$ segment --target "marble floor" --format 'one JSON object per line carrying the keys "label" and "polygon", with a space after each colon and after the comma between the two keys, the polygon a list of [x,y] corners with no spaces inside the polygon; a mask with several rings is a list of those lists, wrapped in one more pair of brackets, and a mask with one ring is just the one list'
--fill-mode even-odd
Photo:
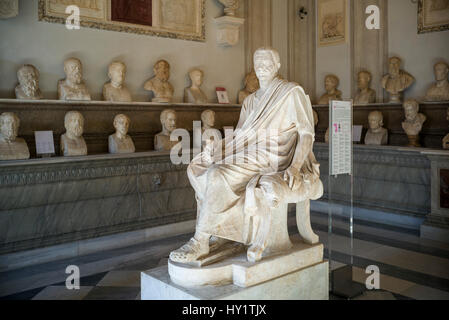
{"label": "marble floor", "polygon": [[[449,245],[429,240],[421,239],[416,232],[404,229],[369,223],[356,222],[354,229],[354,237],[351,251],[351,240],[348,234],[348,222],[334,218],[332,236],[328,235],[328,219],[326,215],[314,213],[312,218],[313,226],[325,246],[325,256],[331,259],[331,268],[335,270],[352,262],[354,281],[364,284],[368,275],[365,272],[367,266],[376,265],[380,271],[380,290],[366,291],[354,300],[394,300],[409,299],[424,300],[433,299],[444,300],[449,299]],[[0,273],[0,299],[5,300],[140,300],[140,272],[167,264],[167,258],[170,251],[178,247],[190,238],[190,234],[170,238],[137,245],[131,247],[107,251],[79,258],[61,261]],[[67,265],[79,265],[81,276],[79,290],[67,290],[65,284],[65,269]],[[295,233],[294,216],[289,220],[291,234]],[[331,299],[342,299],[331,294]]]}

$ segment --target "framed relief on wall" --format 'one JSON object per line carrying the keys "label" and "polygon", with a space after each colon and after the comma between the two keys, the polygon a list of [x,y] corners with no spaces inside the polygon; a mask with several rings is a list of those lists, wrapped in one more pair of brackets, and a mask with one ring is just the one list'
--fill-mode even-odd
{"label": "framed relief on wall", "polygon": [[65,24],[67,19],[66,8],[70,5],[77,5],[80,10],[80,25],[83,27],[156,36],[197,41],[205,41],[205,0],[39,0],[39,20],[48,22]]}
{"label": "framed relief on wall", "polygon": [[346,43],[348,38],[347,0],[318,0],[318,46],[325,46],[334,45]]}
{"label": "framed relief on wall", "polygon": [[418,33],[436,32],[440,31],[449,30],[449,0],[418,0]]}

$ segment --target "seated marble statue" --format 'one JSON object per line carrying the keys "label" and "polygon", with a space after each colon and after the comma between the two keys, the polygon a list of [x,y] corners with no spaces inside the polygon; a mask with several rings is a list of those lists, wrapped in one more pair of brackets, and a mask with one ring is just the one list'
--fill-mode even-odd
{"label": "seated marble statue", "polygon": [[203,84],[204,74],[202,70],[198,69],[194,69],[188,73],[192,84],[190,88],[186,88],[184,94],[184,102],[187,103],[202,104],[206,104],[208,101],[206,94],[201,90],[201,85]]}
{"label": "seated marble statue", "polygon": [[322,95],[318,102],[318,104],[329,104],[330,101],[337,100],[339,101],[342,100],[342,93],[341,91],[337,89],[339,85],[339,79],[337,76],[333,75],[327,75],[325,78],[325,86],[326,94]]}
{"label": "seated marble statue", "polygon": [[[196,195],[198,212],[195,236],[187,243],[170,254],[170,261],[177,263],[191,263],[208,254],[212,248],[217,248],[229,240],[248,246],[247,259],[252,262],[260,261],[264,256],[267,233],[274,232],[270,227],[271,220],[280,219],[270,214],[283,203],[295,203],[321,197],[322,193],[319,166],[313,153],[313,145],[315,136],[312,106],[309,98],[298,84],[279,79],[277,75],[281,65],[278,52],[271,48],[259,48],[254,55],[255,71],[260,83],[260,89],[245,99],[235,133],[214,144],[212,148],[207,148],[193,159],[187,170],[188,176]],[[319,237],[315,235],[303,241],[309,243],[317,243]],[[288,248],[278,248],[279,252]]]}
{"label": "seated marble statue", "polygon": [[177,128],[176,125],[177,118],[176,111],[169,109],[162,111],[160,118],[163,130],[155,136],[154,145],[156,151],[170,151],[175,145],[179,143],[179,140],[171,141],[171,133]]}
{"label": "seated marble statue", "polygon": [[39,71],[32,65],[27,65],[22,66],[17,72],[17,76],[19,83],[15,90],[16,99],[25,100],[38,100],[43,98],[42,92],[39,87]]}
{"label": "seated marble statue", "polygon": [[106,83],[103,88],[103,97],[105,101],[118,102],[132,102],[132,98],[130,93],[128,89],[124,84],[126,72],[126,65],[121,62],[112,62],[109,66],[108,73],[109,79],[110,77],[110,82]]}
{"label": "seated marble statue", "polygon": [[0,160],[20,160],[29,159],[30,155],[29,150],[27,144],[24,139],[18,137],[18,133],[20,125],[20,121],[16,114],[9,112],[5,112],[0,115]]}
{"label": "seated marble statue", "polygon": [[255,92],[260,88],[259,81],[256,74],[254,70],[253,70],[245,76],[245,88],[239,92],[238,102],[239,104],[243,104],[243,102],[247,97]]}
{"label": "seated marble statue", "polygon": [[58,81],[58,94],[59,100],[82,100],[87,101],[91,100],[91,96],[84,82],[83,78],[83,74],[82,65],[80,60],[76,58],[69,58],[64,61],[64,71],[66,75],[66,78]]}
{"label": "seated marble statue", "polygon": [[371,73],[367,71],[361,71],[358,75],[358,91],[354,101],[355,104],[366,104],[375,103],[376,101],[376,91],[370,88],[372,77]]}
{"label": "seated marble statue", "polygon": [[426,120],[426,116],[419,112],[419,103],[413,99],[409,99],[404,102],[403,105],[405,116],[405,120],[402,124],[403,131],[407,134],[409,141],[408,147],[420,147],[419,139],[419,135],[422,129],[423,124]]}
{"label": "seated marble statue", "polygon": [[434,65],[434,70],[435,78],[436,82],[428,90],[425,99],[427,101],[449,101],[449,83],[448,79],[449,69],[449,65],[445,62],[440,62]]}
{"label": "seated marble statue", "polygon": [[123,114],[118,114],[114,119],[113,125],[116,130],[114,134],[109,136],[108,143],[109,149],[109,153],[114,154],[120,154],[135,153],[135,146],[131,137],[127,134],[130,124],[130,118]]}
{"label": "seated marble statue", "polygon": [[367,133],[365,137],[365,145],[388,145],[388,130],[383,127],[383,114],[379,111],[373,111],[368,115],[369,128]]}
{"label": "seated marble statue", "polygon": [[66,113],[64,122],[66,133],[62,135],[60,141],[60,145],[61,155],[66,156],[84,156],[88,154],[87,146],[83,137],[84,125],[84,119],[83,115],[79,112],[75,111],[71,111]]}
{"label": "seated marble statue", "polygon": [[174,89],[168,80],[169,80],[170,76],[170,66],[168,62],[164,60],[159,60],[154,66],[153,70],[155,75],[154,77],[146,82],[143,88],[148,91],[153,92],[154,97],[152,98],[152,102],[161,103],[171,103],[174,92]]}
{"label": "seated marble statue", "polygon": [[402,61],[399,57],[393,57],[389,59],[389,74],[385,75],[382,80],[382,86],[390,95],[389,103],[398,103],[402,101],[402,92],[409,88],[415,81],[414,77],[405,71],[400,69]]}
{"label": "seated marble statue", "polygon": [[[449,149],[449,134],[447,134],[443,139],[442,144],[443,142],[443,149]],[[447,110],[447,116],[446,118],[449,122],[449,107]]]}

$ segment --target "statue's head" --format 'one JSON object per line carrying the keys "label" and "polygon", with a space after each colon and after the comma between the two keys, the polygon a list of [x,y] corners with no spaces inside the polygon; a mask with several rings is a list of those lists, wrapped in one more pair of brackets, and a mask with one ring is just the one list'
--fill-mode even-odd
{"label": "statue's head", "polygon": [[77,138],[82,136],[84,128],[84,118],[83,116],[80,112],[76,111],[71,111],[67,113],[66,112],[64,124],[67,132],[70,135]]}
{"label": "statue's head", "polygon": [[440,81],[448,79],[449,67],[449,65],[445,62],[440,62],[436,64],[435,64],[434,68],[435,78],[437,81]]}
{"label": "statue's head", "polygon": [[253,93],[257,91],[260,87],[259,81],[256,74],[254,70],[253,70],[245,76],[245,87],[248,92]]}
{"label": "statue's head", "polygon": [[39,71],[34,66],[27,64],[19,68],[18,73],[17,71],[17,76],[20,86],[24,92],[26,94],[31,96],[32,95],[39,89]]}
{"label": "statue's head", "polygon": [[400,70],[402,62],[402,60],[398,57],[393,57],[389,59],[389,74],[393,76],[397,76],[400,74]]}
{"label": "statue's head", "polygon": [[367,71],[360,71],[358,75],[358,86],[361,90],[369,88],[371,83],[372,77],[371,73]]}
{"label": "statue's head", "polygon": [[130,123],[130,118],[127,116],[123,114],[118,114],[120,115],[115,116],[113,124],[117,132],[124,136],[127,135],[129,129]]}
{"label": "statue's head", "polygon": [[201,119],[204,127],[212,128],[215,124],[215,112],[211,110],[206,110],[201,115]]}
{"label": "statue's head", "polygon": [[189,72],[189,76],[193,85],[197,87],[199,87],[202,85],[204,77],[204,74],[202,70],[198,69],[194,69]]}
{"label": "statue's head", "polygon": [[256,50],[254,54],[254,69],[256,74],[259,81],[270,81],[276,77],[281,66],[279,53],[275,49],[268,47],[263,47]]}
{"label": "statue's head", "polygon": [[68,80],[73,83],[75,84],[79,84],[82,82],[83,74],[82,65],[80,60],[76,58],[69,58],[64,61],[64,71]]}
{"label": "statue's head", "polygon": [[407,99],[403,104],[404,111],[406,120],[411,121],[415,120],[417,115],[419,111],[419,104],[416,100],[412,99]]}
{"label": "statue's head", "polygon": [[329,92],[335,90],[339,85],[339,79],[337,76],[330,74],[332,75],[327,75],[325,78],[325,88],[327,92]]}
{"label": "statue's head", "polygon": [[375,130],[380,128],[383,127],[383,114],[379,111],[373,111],[369,113],[368,118],[369,125],[370,129]]}
{"label": "statue's head", "polygon": [[14,141],[18,135],[19,125],[20,127],[20,121],[16,114],[9,112],[5,112],[0,115],[0,137],[5,140],[10,141]]}
{"label": "statue's head", "polygon": [[171,109],[166,109],[168,110],[165,110],[161,113],[160,120],[164,130],[168,131],[169,133],[173,132],[176,128],[176,119],[177,121],[176,111],[175,111]]}
{"label": "statue's head", "polygon": [[159,60],[154,66],[153,70],[155,74],[156,78],[162,81],[168,81],[168,80],[170,76],[170,67],[169,63],[165,60]]}
{"label": "statue's head", "polygon": [[110,64],[108,70],[108,75],[112,83],[116,85],[117,86],[121,86],[123,83],[125,79],[126,71],[126,65],[122,62],[115,61]]}

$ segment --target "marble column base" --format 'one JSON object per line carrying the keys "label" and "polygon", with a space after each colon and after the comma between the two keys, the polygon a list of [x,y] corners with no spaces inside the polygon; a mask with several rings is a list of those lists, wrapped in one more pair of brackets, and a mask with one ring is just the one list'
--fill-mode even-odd
{"label": "marble column base", "polygon": [[146,272],[142,272],[141,277],[141,299],[144,300],[329,300],[329,265],[328,261],[323,261],[316,264],[271,280],[247,288],[243,288],[233,284],[221,286],[206,286],[190,288],[185,288],[175,284],[170,279],[167,266],[157,268]]}

